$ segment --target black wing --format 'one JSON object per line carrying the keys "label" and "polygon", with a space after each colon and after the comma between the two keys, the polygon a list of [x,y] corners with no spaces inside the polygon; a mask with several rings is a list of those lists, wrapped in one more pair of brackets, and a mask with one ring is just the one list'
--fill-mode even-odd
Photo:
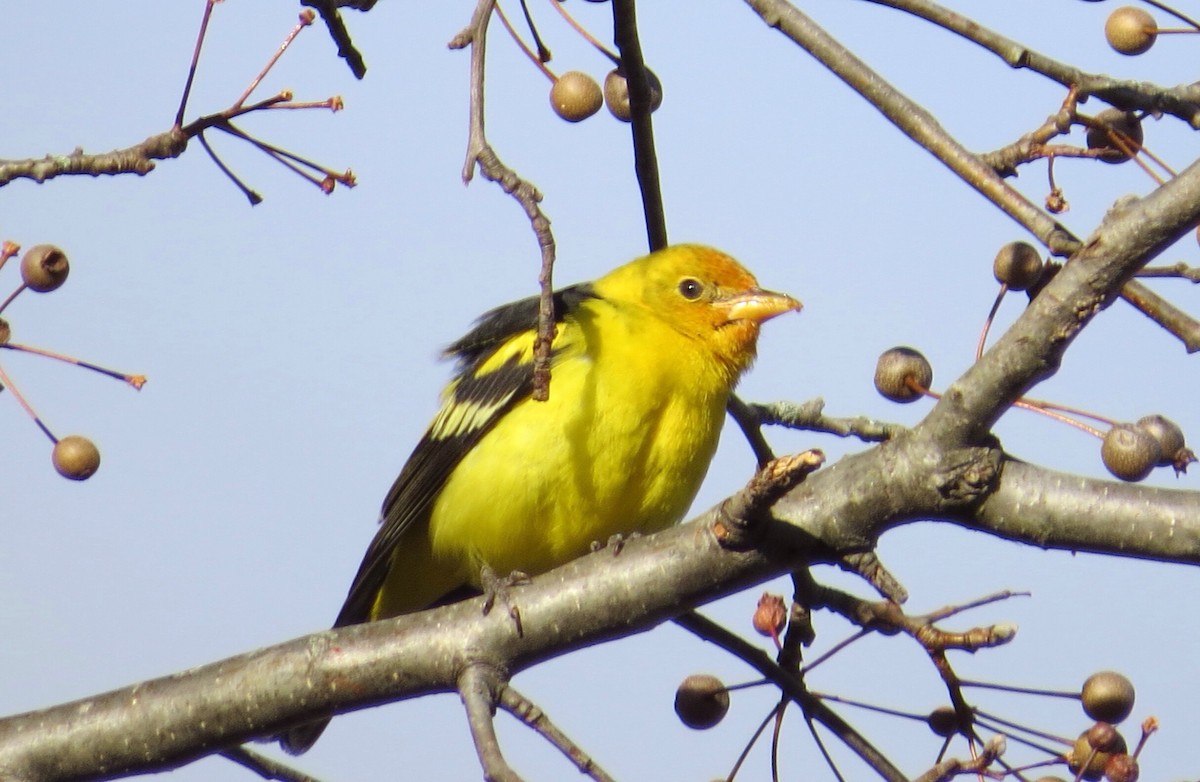
{"label": "black wing", "polygon": [[[384,500],[381,519],[382,526],[368,548],[334,626],[338,627],[366,621],[375,599],[388,574],[391,553],[414,523],[427,521],[435,499],[458,463],[511,408],[532,394],[533,379],[531,363],[512,360],[482,375],[476,373],[500,348],[514,338],[528,331],[531,340],[536,326],[539,301],[535,296],[495,308],[480,318],[470,332],[447,348],[444,355],[457,359],[456,371],[448,390],[448,396],[439,413],[414,450]],[[554,295],[556,322],[560,322],[584,301],[597,297],[589,285],[577,285],[561,290]]]}

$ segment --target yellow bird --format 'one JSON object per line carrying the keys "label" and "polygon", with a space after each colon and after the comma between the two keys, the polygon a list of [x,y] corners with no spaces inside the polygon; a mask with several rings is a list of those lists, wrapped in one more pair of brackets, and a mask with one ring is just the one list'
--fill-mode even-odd
{"label": "yellow bird", "polygon": [[[591,283],[572,286],[555,293],[557,333],[552,345],[550,397],[545,403],[532,400],[532,360],[538,301],[534,297],[493,309],[445,353],[458,361],[454,376],[442,395],[442,407],[400,473],[383,503],[381,527],[369,547],[334,625],[338,627],[414,612],[479,591],[484,567],[501,576],[511,572],[542,573],[588,552],[592,544],[617,534],[650,533],[676,524],[693,501],[716,449],[726,404],[739,378],[753,362],[761,322],[802,306],[790,296],[760,289],[752,275],[727,254],[699,245],[676,245],[633,261]],[[279,738],[285,750],[298,754],[314,744],[328,720],[294,727]]]}

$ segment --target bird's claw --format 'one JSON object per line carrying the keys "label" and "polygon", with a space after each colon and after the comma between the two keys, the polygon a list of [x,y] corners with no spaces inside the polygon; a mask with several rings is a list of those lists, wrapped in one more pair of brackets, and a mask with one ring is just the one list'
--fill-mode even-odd
{"label": "bird's claw", "polygon": [[641,536],[640,532],[635,531],[627,535],[620,533],[616,533],[612,535],[605,541],[592,541],[590,548],[591,552],[594,552],[606,549],[610,550],[614,557],[619,555],[628,541],[633,540]]}
{"label": "bird's claw", "polygon": [[513,621],[519,637],[523,635],[523,628],[519,608],[512,598],[511,591],[512,587],[528,584],[531,580],[529,575],[520,571],[514,571],[503,577],[499,576],[489,567],[485,564],[481,570],[481,584],[484,597],[483,610],[484,615],[488,615],[499,601],[506,609],[509,616]]}

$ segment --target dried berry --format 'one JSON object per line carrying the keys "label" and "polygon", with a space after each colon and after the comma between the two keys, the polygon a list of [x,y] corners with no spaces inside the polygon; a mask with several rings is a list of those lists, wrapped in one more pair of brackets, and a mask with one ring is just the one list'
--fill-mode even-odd
{"label": "dried berry", "polygon": [[595,114],[603,103],[603,96],[599,86],[591,76],[580,71],[569,71],[556,78],[550,92],[550,101],[553,109],[558,116],[570,122],[579,122]]}
{"label": "dried berry", "polygon": [[1110,107],[1098,113],[1094,119],[1095,124],[1087,129],[1086,142],[1089,149],[1102,151],[1098,159],[1111,164],[1117,164],[1130,160],[1129,155],[1112,139],[1112,133],[1121,139],[1127,149],[1134,151],[1140,149],[1144,140],[1144,135],[1140,120],[1137,114]]}
{"label": "dried berry", "polygon": [[[611,71],[606,76],[604,84],[604,100],[611,114],[621,121],[628,122],[632,119],[627,81],[625,76],[619,68]],[[647,71],[651,99],[650,112],[656,111],[661,104],[663,95],[661,82],[652,71]]]}
{"label": "dried berry", "polygon": [[100,465],[100,453],[92,441],[79,435],[72,435],[57,440],[52,453],[52,460],[56,469],[63,477],[79,481],[85,480],[93,475]]}
{"label": "dried berry", "polygon": [[1081,698],[1084,711],[1090,718],[1107,723],[1117,724],[1127,718],[1132,711],[1135,698],[1135,690],[1129,679],[1120,673],[1113,671],[1101,671],[1087,678],[1081,688]]}
{"label": "dried berry", "polygon": [[1131,56],[1139,55],[1149,50],[1155,42],[1158,30],[1157,25],[1152,15],[1143,9],[1131,6],[1124,6],[1112,12],[1105,23],[1105,35],[1108,42],[1113,49],[1120,53]]}
{"label": "dried berry", "polygon": [[956,712],[952,706],[941,706],[930,712],[925,720],[933,733],[944,738],[955,734],[959,727],[959,720]]}
{"label": "dried berry", "polygon": [[1108,470],[1115,476],[1126,481],[1134,482],[1145,479],[1162,458],[1158,442],[1150,433],[1139,427],[1129,424],[1118,424],[1110,429],[1104,438],[1101,451],[1102,460]]}
{"label": "dried berry", "polygon": [[55,290],[64,283],[69,273],[69,264],[65,253],[55,245],[41,244],[32,247],[23,254],[20,266],[20,272],[24,283],[28,288],[37,292],[47,292]]}
{"label": "dried berry", "polygon": [[885,397],[893,401],[904,403],[912,402],[922,396],[922,389],[928,390],[932,386],[933,376],[932,367],[924,356],[912,348],[901,346],[886,350],[878,360],[874,378],[875,387]]}
{"label": "dried berry", "polygon": [[730,704],[729,694],[723,683],[716,677],[704,674],[695,674],[687,677],[677,689],[674,706],[676,713],[684,724],[694,729],[701,730],[713,727],[721,721],[727,712]]}
{"label": "dried berry", "polygon": [[1137,421],[1136,426],[1146,431],[1156,439],[1161,451],[1161,456],[1158,466],[1174,465],[1178,471],[1186,471],[1187,464],[1196,460],[1194,454],[1187,449],[1183,432],[1177,424],[1161,415],[1156,414],[1145,416]]}
{"label": "dried berry", "polygon": [[994,258],[993,271],[996,280],[1007,285],[1010,290],[1017,291],[1025,290],[1036,284],[1040,278],[1044,267],[1041,255],[1032,245],[1018,240],[1004,245]]}
{"label": "dried berry", "polygon": [[1089,739],[1089,730],[1081,733],[1067,757],[1069,770],[1075,774],[1090,782],[1094,782],[1103,776],[1106,763],[1112,755],[1126,752],[1125,740],[1118,734],[1115,748],[1111,751],[1103,751],[1093,746]]}

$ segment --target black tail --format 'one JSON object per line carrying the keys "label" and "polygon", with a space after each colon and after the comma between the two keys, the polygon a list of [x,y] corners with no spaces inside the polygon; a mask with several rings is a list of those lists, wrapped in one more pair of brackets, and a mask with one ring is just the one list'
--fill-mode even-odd
{"label": "black tail", "polygon": [[300,755],[312,747],[319,738],[329,723],[329,718],[319,720],[303,724],[288,730],[278,736],[279,743],[286,752],[293,755]]}

